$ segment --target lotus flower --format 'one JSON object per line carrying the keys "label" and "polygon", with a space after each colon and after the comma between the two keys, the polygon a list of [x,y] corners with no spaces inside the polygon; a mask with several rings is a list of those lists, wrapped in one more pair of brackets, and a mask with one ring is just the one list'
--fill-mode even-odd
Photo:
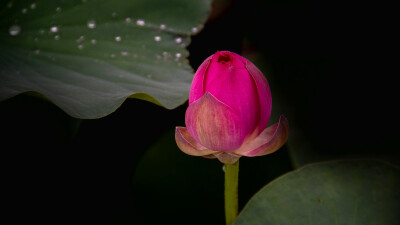
{"label": "lotus flower", "polygon": [[253,63],[237,54],[229,51],[218,51],[203,62],[194,75],[189,95],[189,105],[186,112],[185,119],[186,127],[176,127],[175,138],[178,146],[184,153],[194,156],[202,156],[208,158],[218,158],[223,164],[234,164],[242,156],[252,157],[261,156],[272,153],[281,148],[288,138],[289,127],[287,119],[282,115],[277,123],[267,128],[270,117],[272,104],[270,88],[264,75]]}

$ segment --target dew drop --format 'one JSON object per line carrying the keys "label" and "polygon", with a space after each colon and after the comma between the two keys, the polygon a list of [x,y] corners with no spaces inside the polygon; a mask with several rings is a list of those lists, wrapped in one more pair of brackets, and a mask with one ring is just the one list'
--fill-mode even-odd
{"label": "dew drop", "polygon": [[126,23],[131,23],[131,18],[130,17],[126,17],[125,20]]}
{"label": "dew drop", "polygon": [[54,38],[55,40],[59,40],[60,38],[60,36],[59,35],[55,35]]}
{"label": "dew drop", "polygon": [[161,30],[165,30],[166,29],[166,25],[165,24],[161,24],[160,27]]}
{"label": "dew drop", "polygon": [[164,61],[170,61],[171,59],[171,54],[168,52],[165,51],[161,54],[163,54]]}
{"label": "dew drop", "polygon": [[144,26],[145,25],[145,21],[142,19],[138,19],[136,22],[137,25],[140,26]]}
{"label": "dew drop", "polygon": [[85,37],[84,36],[80,36],[76,41],[78,43],[80,43],[84,41],[85,39]]}
{"label": "dew drop", "polygon": [[50,28],[50,32],[54,33],[58,32],[59,28],[56,26],[54,26]]}
{"label": "dew drop", "polygon": [[95,20],[89,20],[87,23],[88,28],[92,29],[96,28],[96,24]]}
{"label": "dew drop", "polygon": [[119,42],[120,40],[121,42],[121,37],[120,36],[116,36],[115,39],[115,41]]}
{"label": "dew drop", "polygon": [[182,43],[182,38],[181,37],[177,37],[176,39],[175,37],[175,43],[179,44]]}
{"label": "dew drop", "polygon": [[97,40],[96,42],[96,39],[92,39],[91,42],[92,44],[96,44]]}
{"label": "dew drop", "polygon": [[81,50],[85,47],[84,46],[83,44],[79,44],[78,47],[79,50]]}
{"label": "dew drop", "polygon": [[36,7],[36,3],[32,3],[30,6],[31,9],[35,9]]}
{"label": "dew drop", "polygon": [[122,51],[120,54],[123,56],[129,56],[130,55],[129,52],[125,51]]}
{"label": "dew drop", "polygon": [[36,55],[40,54],[40,49],[36,49],[35,52],[35,54],[38,54]]}
{"label": "dew drop", "polygon": [[113,52],[110,56],[111,58],[115,58],[116,56]]}
{"label": "dew drop", "polygon": [[57,13],[59,13],[63,10],[62,9],[61,7],[57,7],[56,10]]}
{"label": "dew drop", "polygon": [[191,29],[193,33],[197,33],[198,32],[198,28],[196,27],[194,27]]}
{"label": "dew drop", "polygon": [[154,40],[157,42],[161,41],[162,37],[161,39],[161,36],[156,36],[155,35]]}
{"label": "dew drop", "polygon": [[114,11],[112,14],[112,17],[116,17],[117,15],[116,11],[115,13]]}
{"label": "dew drop", "polygon": [[23,14],[26,14],[28,10],[27,8],[23,8],[22,11]]}
{"label": "dew drop", "polygon": [[12,25],[9,29],[9,34],[12,36],[16,36],[20,33],[21,29],[19,25]]}
{"label": "dew drop", "polygon": [[177,53],[175,54],[176,58],[180,58],[181,57],[181,53]]}

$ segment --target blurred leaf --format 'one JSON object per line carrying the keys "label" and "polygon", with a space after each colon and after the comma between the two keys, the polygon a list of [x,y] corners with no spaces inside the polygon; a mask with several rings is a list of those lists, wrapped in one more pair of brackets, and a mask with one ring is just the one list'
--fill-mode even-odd
{"label": "blurred leaf", "polygon": [[281,177],[267,185],[251,199],[238,218],[234,225],[249,224],[277,225],[282,224],[300,225],[309,224],[361,224],[365,225],[388,224],[400,224],[400,216],[398,212],[400,205],[400,176],[399,169],[381,161],[365,160],[344,160],[323,163],[311,164]]}
{"label": "blurred leaf", "polygon": [[157,0],[114,1],[98,0],[44,1],[8,1],[0,5],[0,85],[0,101],[28,91],[34,91],[40,93],[72,116],[80,118],[96,118],[108,115],[121,105],[127,97],[143,99],[170,108],[174,108],[186,101],[193,72],[187,61],[188,52],[185,48],[190,42],[190,35],[196,33],[201,29],[210,7],[210,1],[180,0],[167,1]]}

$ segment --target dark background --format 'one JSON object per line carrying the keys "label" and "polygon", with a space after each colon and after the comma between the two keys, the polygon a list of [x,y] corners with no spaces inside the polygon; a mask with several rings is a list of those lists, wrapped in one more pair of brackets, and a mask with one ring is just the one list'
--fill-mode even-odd
{"label": "dark background", "polygon": [[[205,58],[219,50],[230,50],[250,57],[265,74],[270,83],[274,98],[273,119],[282,114],[287,115],[291,128],[289,141],[282,149],[268,156],[241,160],[240,185],[240,208],[244,205],[252,195],[269,181],[304,164],[317,161],[344,158],[379,158],[399,165],[398,128],[398,85],[395,79],[398,74],[394,68],[394,25],[392,7],[375,2],[368,3],[327,1],[235,1],[221,0],[215,2],[212,12],[203,30],[197,35],[192,37],[192,43],[189,47],[191,65],[195,70]],[[157,224],[162,222],[177,224],[223,224],[223,178],[222,165],[217,161],[187,156],[177,150],[173,137],[174,126],[184,126],[185,104],[171,111],[141,100],[129,99],[115,112],[101,119],[83,121],[70,117],[54,105],[34,96],[23,94],[0,103],[1,150],[2,174],[1,182],[3,190],[2,204],[6,209],[3,213],[15,222],[24,221],[57,224]]]}

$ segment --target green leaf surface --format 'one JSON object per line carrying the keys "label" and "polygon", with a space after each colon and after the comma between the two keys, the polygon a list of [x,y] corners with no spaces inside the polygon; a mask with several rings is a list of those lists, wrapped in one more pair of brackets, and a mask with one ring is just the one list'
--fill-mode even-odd
{"label": "green leaf surface", "polygon": [[277,179],[264,187],[251,199],[243,210],[234,224],[239,225],[249,224],[278,225],[349,225],[390,225],[400,224],[400,216],[399,212],[400,206],[400,169],[380,161],[368,160],[345,160],[311,164],[289,173]]}
{"label": "green leaf surface", "polygon": [[184,0],[165,1],[161,0],[135,0],[131,1],[115,0],[111,1],[101,0],[78,0],[64,1],[41,0],[37,1],[14,1],[4,2],[0,7],[0,101],[25,92],[38,92],[72,116],[80,118],[98,118],[108,115],[119,107],[128,96],[150,101],[168,108],[174,108],[186,101],[193,73],[187,59],[188,53],[186,48],[190,41],[190,35],[197,33],[202,27],[210,7],[210,1]]}

